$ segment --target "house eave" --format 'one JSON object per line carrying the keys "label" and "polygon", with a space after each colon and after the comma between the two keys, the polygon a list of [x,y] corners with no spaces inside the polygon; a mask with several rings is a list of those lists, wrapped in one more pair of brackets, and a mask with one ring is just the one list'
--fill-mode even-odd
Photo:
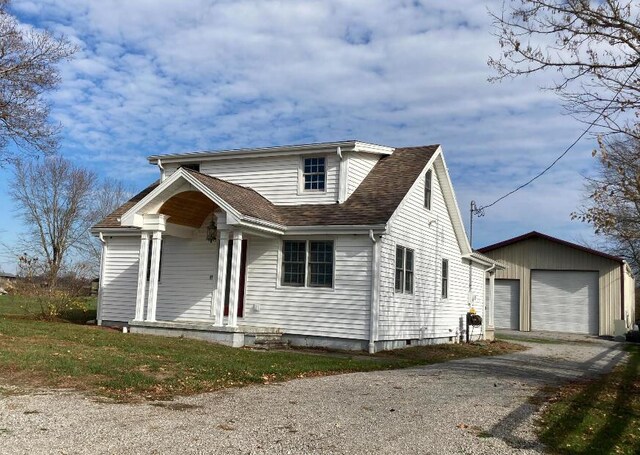
{"label": "house eave", "polygon": [[471,262],[486,266],[486,267],[504,270],[505,268],[503,265],[496,261],[482,255],[479,255],[475,253],[467,254],[461,256],[465,259]]}
{"label": "house eave", "polygon": [[371,230],[375,235],[385,234],[387,231],[387,224],[377,224],[375,225],[326,225],[304,226],[287,226],[284,235],[298,235],[302,234],[307,235],[344,234],[361,234],[368,235]]}
{"label": "house eave", "polygon": [[184,152],[186,153],[150,155],[147,160],[152,164],[157,164],[159,158],[163,164],[181,162],[218,160],[231,158],[276,156],[290,153],[309,154],[324,152],[334,152],[339,146],[343,152],[354,152],[369,153],[383,155],[391,155],[396,148],[381,145],[358,141],[341,141],[337,142],[314,143],[298,145],[278,146],[272,147],[237,149],[214,151]]}
{"label": "house eave", "polygon": [[91,235],[98,237],[101,233],[104,235],[114,236],[121,235],[129,235],[140,232],[140,228],[134,227],[95,227],[90,230]]}

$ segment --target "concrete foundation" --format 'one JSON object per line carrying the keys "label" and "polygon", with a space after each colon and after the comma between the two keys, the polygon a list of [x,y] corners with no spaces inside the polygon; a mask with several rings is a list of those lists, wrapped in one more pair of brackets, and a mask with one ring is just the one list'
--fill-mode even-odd
{"label": "concrete foundation", "polygon": [[171,337],[180,337],[198,339],[221,344],[233,347],[243,347],[245,335],[241,328],[224,326],[220,327],[207,324],[197,323],[157,322],[139,321],[130,321],[129,326],[131,333],[157,335]]}

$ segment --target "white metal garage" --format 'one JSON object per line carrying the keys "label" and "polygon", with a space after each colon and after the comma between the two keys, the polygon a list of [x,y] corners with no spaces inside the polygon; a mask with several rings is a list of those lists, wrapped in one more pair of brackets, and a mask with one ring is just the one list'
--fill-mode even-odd
{"label": "white metal garage", "polygon": [[544,330],[564,332],[598,334],[599,324],[599,287],[598,283],[599,273],[588,271],[567,271],[531,270],[531,330]]}
{"label": "white metal garage", "polygon": [[518,330],[519,326],[520,286],[519,280],[514,280],[501,279],[495,280],[494,301],[494,324],[496,328],[500,328]]}

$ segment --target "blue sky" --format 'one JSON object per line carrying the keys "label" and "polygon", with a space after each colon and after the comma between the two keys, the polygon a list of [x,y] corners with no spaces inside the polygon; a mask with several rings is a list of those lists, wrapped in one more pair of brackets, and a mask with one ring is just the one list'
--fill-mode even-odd
{"label": "blue sky", "polygon": [[[231,0],[227,1],[107,0],[92,3],[84,0],[14,0],[12,9],[23,23],[64,34],[81,49],[74,60],[61,66],[63,84],[51,97],[53,119],[64,124],[60,150],[65,156],[106,176],[119,179],[139,190],[156,178],[158,169],[145,163],[149,154],[354,139],[395,146],[442,143],[463,217],[467,220],[470,200],[486,205],[545,168],[585,127],[564,113],[555,95],[538,89],[550,81],[551,74],[493,84],[486,81],[493,73],[485,61],[500,52],[487,9],[497,10],[502,2],[467,1],[339,0],[307,1]],[[594,173],[594,138],[586,138],[550,172],[534,184],[490,209],[474,224],[475,248],[532,230],[592,245],[597,242],[589,226],[570,219],[570,213],[582,203],[583,176]],[[0,242],[11,245],[22,228],[7,197],[7,170],[0,169],[0,211]],[[14,258],[0,250],[0,268],[14,269]]]}

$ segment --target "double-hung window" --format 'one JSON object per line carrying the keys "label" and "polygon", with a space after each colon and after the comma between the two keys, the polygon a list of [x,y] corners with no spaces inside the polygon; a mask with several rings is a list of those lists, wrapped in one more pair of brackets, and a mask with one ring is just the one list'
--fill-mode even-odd
{"label": "double-hung window", "polygon": [[309,158],[305,158],[303,164],[303,187],[304,191],[313,191],[324,192],[326,185],[326,164],[325,157],[313,157]]}
{"label": "double-hung window", "polygon": [[282,286],[286,286],[333,287],[334,254],[334,243],[330,240],[283,240],[281,279]]}
{"label": "double-hung window", "polygon": [[397,246],[396,251],[396,261],[395,288],[396,292],[414,293],[413,292],[414,262],[414,251],[405,247]]}
{"label": "double-hung window", "polygon": [[305,286],[305,279],[306,275],[305,271],[306,263],[306,241],[291,241],[285,240],[283,246],[282,280],[283,284],[291,286]]}
{"label": "double-hung window", "polygon": [[449,263],[447,259],[443,259],[442,262],[442,271],[441,294],[442,298],[448,298],[448,293],[449,271]]}

